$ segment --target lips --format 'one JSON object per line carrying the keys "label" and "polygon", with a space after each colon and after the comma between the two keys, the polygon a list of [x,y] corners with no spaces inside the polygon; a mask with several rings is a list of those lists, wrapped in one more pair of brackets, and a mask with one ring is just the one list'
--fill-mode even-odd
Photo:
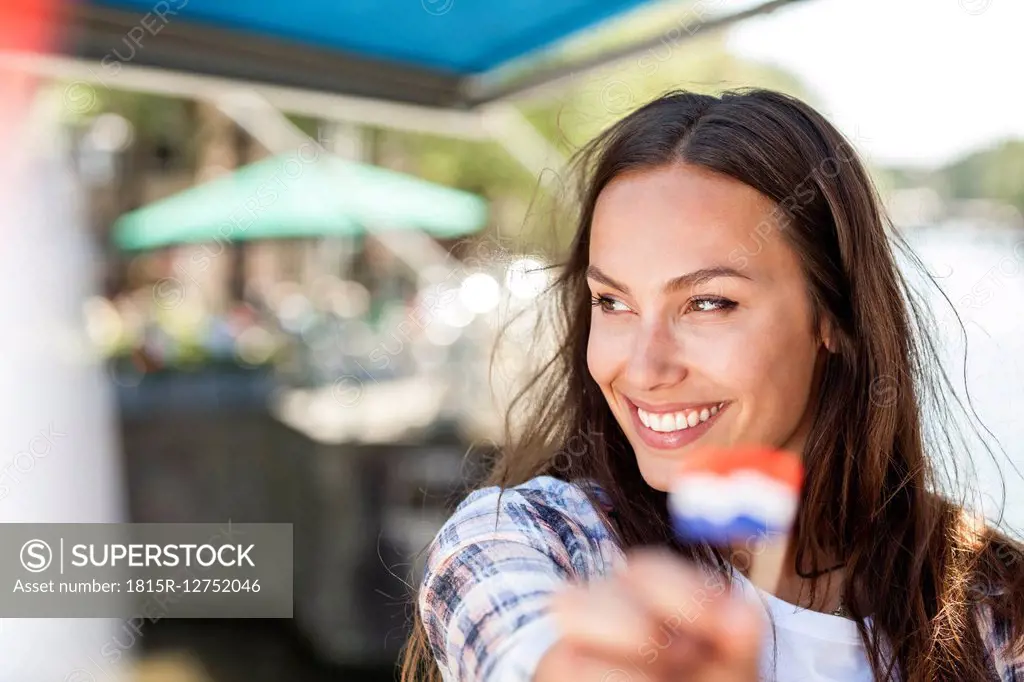
{"label": "lips", "polygon": [[[646,403],[639,405],[626,398],[628,404],[634,429],[645,444],[654,449],[678,449],[696,441],[709,431],[731,403],[727,401],[715,403],[684,403],[656,406]],[[706,413],[707,417],[702,419]]]}

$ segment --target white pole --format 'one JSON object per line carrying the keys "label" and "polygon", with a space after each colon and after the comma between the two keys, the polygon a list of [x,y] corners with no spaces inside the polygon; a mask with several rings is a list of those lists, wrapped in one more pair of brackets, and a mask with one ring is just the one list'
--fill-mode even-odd
{"label": "white pole", "polygon": [[[105,375],[95,359],[85,333],[82,307],[93,288],[97,255],[86,229],[81,203],[71,171],[67,145],[58,122],[60,92],[41,94],[28,118],[29,128],[8,137],[9,145],[0,154],[0,331],[0,488],[0,523],[125,521],[125,501],[114,433],[114,411]],[[104,660],[101,648],[121,633],[122,622],[110,619],[5,619],[0,630],[0,682],[88,682],[121,680],[119,669]]]}

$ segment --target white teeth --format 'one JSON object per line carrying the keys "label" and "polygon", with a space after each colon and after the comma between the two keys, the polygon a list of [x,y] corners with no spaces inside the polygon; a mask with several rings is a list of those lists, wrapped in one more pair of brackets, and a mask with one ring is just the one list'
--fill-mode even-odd
{"label": "white teeth", "polygon": [[686,429],[708,420],[711,416],[717,414],[720,409],[720,405],[716,405],[709,408],[703,408],[699,410],[684,411],[669,413],[653,413],[637,408],[638,415],[644,426],[658,432],[672,432]]}

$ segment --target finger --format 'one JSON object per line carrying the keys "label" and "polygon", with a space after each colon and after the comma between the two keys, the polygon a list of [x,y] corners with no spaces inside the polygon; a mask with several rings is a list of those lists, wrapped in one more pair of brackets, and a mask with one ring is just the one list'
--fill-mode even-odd
{"label": "finger", "polygon": [[624,583],[645,606],[660,618],[658,628],[664,641],[666,635],[675,634],[675,642],[664,650],[664,660],[683,667],[711,665],[723,667],[723,675],[738,675],[737,679],[751,679],[750,674],[756,675],[759,666],[764,625],[761,607],[731,593],[724,577],[692,566],[682,559],[664,550],[645,550],[632,554],[623,575]]}
{"label": "finger", "polygon": [[637,670],[627,662],[613,660],[599,654],[594,654],[569,644],[565,640],[561,640],[549,649],[541,659],[534,674],[533,682],[650,682],[650,678]]}
{"label": "finger", "polygon": [[743,601],[737,598],[728,597],[723,600],[720,616],[714,620],[718,628],[713,632],[713,640],[723,659],[732,661],[732,667],[736,675],[736,679],[753,679],[748,676],[752,670],[755,674],[760,663],[765,625],[761,614],[755,605]]}
{"label": "finger", "polygon": [[549,606],[564,639],[576,647],[593,652],[600,652],[610,659],[624,659],[630,656],[634,657],[642,644],[649,640],[653,628],[650,613],[623,588],[620,580],[614,579],[593,582],[585,586],[573,586],[553,595]]}
{"label": "finger", "polygon": [[718,625],[715,621],[728,588],[724,578],[699,569],[665,550],[646,549],[632,553],[622,574],[625,586],[653,615],[660,628],[676,632],[680,635],[701,639],[710,637]]}
{"label": "finger", "polygon": [[645,681],[667,679],[674,673],[716,658],[716,652],[705,642],[692,637],[681,637],[667,624],[657,622],[652,613],[630,595],[618,577],[603,583],[592,583],[585,588],[571,588],[555,596],[551,604],[551,609],[563,633],[559,643],[568,644],[580,655],[600,658],[613,673],[609,673],[610,678],[623,678],[621,671],[628,671],[632,678]]}
{"label": "finger", "polygon": [[[714,607],[721,610],[723,617],[716,619],[724,627],[706,630],[705,635],[711,644],[676,670],[688,670],[685,679],[712,682],[750,682],[759,678],[762,647],[761,616],[754,605],[729,597],[723,597],[722,602]],[[707,621],[712,622],[710,616]]]}

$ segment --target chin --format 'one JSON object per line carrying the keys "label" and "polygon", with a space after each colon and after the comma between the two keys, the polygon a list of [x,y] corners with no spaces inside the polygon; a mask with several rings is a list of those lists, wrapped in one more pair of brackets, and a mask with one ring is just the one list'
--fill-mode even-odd
{"label": "chin", "polygon": [[637,458],[638,469],[645,482],[654,489],[663,492],[668,492],[671,486],[671,482],[674,466],[676,460],[640,454]]}

